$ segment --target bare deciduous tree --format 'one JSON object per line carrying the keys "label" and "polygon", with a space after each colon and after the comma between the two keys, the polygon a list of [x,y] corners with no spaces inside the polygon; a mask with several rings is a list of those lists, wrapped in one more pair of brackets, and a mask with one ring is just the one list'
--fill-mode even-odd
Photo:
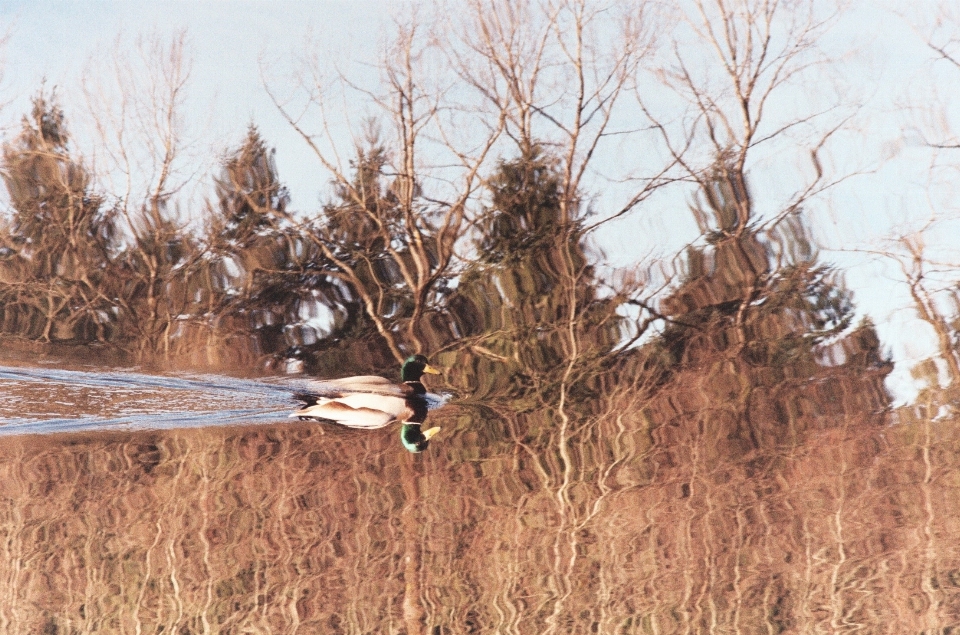
{"label": "bare deciduous tree", "polygon": [[[355,177],[341,159],[343,153],[331,129],[330,118],[335,115],[327,97],[332,86],[320,80],[324,73],[315,59],[300,80],[306,99],[303,114],[297,114],[291,103],[282,103],[273,89],[267,87],[284,117],[305,140],[332,181],[341,199],[352,206],[353,221],[364,225],[366,236],[380,244],[379,263],[398,273],[398,281],[387,281],[373,271],[377,267],[367,254],[338,242],[323,219],[312,225],[309,234],[335,269],[330,274],[350,286],[361,302],[368,317],[398,360],[405,357],[404,342],[415,352],[424,349],[417,327],[428,310],[439,281],[449,272],[456,244],[464,228],[466,206],[480,184],[480,171],[503,126],[493,124],[474,147],[464,148],[434,140],[442,137],[442,121],[449,114],[441,104],[442,93],[429,67],[430,58],[437,55],[435,44],[421,34],[421,25],[413,18],[407,24],[398,24],[398,36],[384,51],[381,66],[383,84],[380,90],[361,89],[341,75],[336,83],[344,91],[359,92],[375,109],[375,119],[389,123],[378,176],[391,182],[376,192],[370,191],[374,184],[364,180],[363,153],[377,150],[368,142],[377,135],[367,135],[367,142],[356,138],[350,155],[358,157]],[[399,320],[384,314],[394,284],[402,284],[411,299],[411,310]],[[425,143],[445,154],[455,168],[433,168],[421,155]],[[319,126],[319,134],[311,133],[311,125]],[[307,115],[318,116],[314,124]]]}
{"label": "bare deciduous tree", "polygon": [[185,236],[186,221],[177,221],[173,213],[175,199],[196,175],[187,170],[190,141],[185,120],[185,110],[191,66],[187,33],[181,30],[168,41],[158,35],[137,38],[131,47],[121,37],[116,40],[109,59],[101,60],[101,69],[91,63],[86,70],[84,89],[88,113],[103,153],[96,157],[97,170],[102,181],[111,185],[110,191],[117,192],[117,206],[126,221],[131,241],[121,257],[119,287],[113,294],[129,321],[140,349],[168,353],[178,318],[186,314],[193,295],[189,281],[190,261],[197,256],[196,249]]}
{"label": "bare deciduous tree", "polygon": [[[960,215],[960,209],[956,205],[956,180],[960,145],[956,115],[952,111],[950,89],[955,87],[960,69],[960,13],[952,2],[938,2],[936,6],[904,8],[900,16],[913,30],[921,46],[926,48],[926,62],[904,91],[906,96],[898,95],[902,125],[902,147],[918,170],[915,174],[897,174],[904,182],[914,177],[922,182],[924,205],[905,205],[897,211],[901,221],[881,245],[870,245],[854,250],[884,262],[893,262],[899,271],[898,280],[906,291],[905,303],[930,330],[919,329],[917,335],[909,338],[911,346],[931,356],[912,370],[915,377],[928,384],[924,400],[956,404],[956,389],[960,384],[960,275],[960,259],[952,240]],[[942,362],[939,371],[933,359]]]}
{"label": "bare deciduous tree", "polygon": [[117,192],[121,209],[132,226],[138,224],[134,217],[144,213],[155,223],[159,221],[172,198],[186,187],[195,174],[186,167],[191,157],[188,152],[192,144],[185,120],[187,92],[192,66],[187,33],[181,30],[168,40],[157,34],[137,37],[131,44],[119,36],[106,58],[89,61],[84,74],[83,89],[88,115],[95,129],[101,155],[94,156],[101,179],[110,181],[110,191]]}
{"label": "bare deciduous tree", "polygon": [[[657,19],[647,3],[637,2],[607,4],[577,0],[534,2],[525,0],[470,0],[465,18],[450,18],[446,49],[457,75],[474,93],[480,108],[504,119],[507,133],[521,156],[536,146],[546,147],[560,159],[565,206],[578,205],[588,175],[619,179],[631,173],[620,165],[597,166],[597,153],[605,143],[638,133],[637,114],[622,99],[635,86],[638,72],[655,50]],[[673,160],[637,179],[642,184],[591,225],[590,229],[627,213],[668,180]],[[568,216],[579,213],[573,209],[565,211]],[[459,15],[448,7],[446,14]]]}
{"label": "bare deciduous tree", "polygon": [[[844,126],[855,111],[856,103],[842,109],[840,96],[826,106],[814,103],[802,88],[805,81],[821,82],[830,60],[817,44],[837,19],[840,10],[817,0],[807,0],[788,4],[772,0],[693,0],[679,15],[679,26],[672,47],[672,57],[657,74],[666,87],[670,88],[689,111],[677,126],[656,111],[641,94],[641,101],[672,154],[702,190],[708,184],[710,167],[722,156],[732,186],[745,191],[745,176],[760,145],[776,146],[781,153],[786,141],[791,152],[807,153],[813,168],[813,176],[798,184],[787,200],[778,204],[771,223],[797,211],[804,202],[848,175],[833,177],[825,173],[822,151],[833,136]],[[743,231],[749,221],[757,219],[748,196],[739,202],[737,231]],[[707,154],[689,152],[691,147],[703,148]],[[799,137],[796,141],[787,138],[789,134]]]}

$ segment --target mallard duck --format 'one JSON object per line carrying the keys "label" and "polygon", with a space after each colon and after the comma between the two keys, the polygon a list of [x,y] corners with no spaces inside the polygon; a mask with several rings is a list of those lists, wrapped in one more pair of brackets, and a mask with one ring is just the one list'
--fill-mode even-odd
{"label": "mallard duck", "polygon": [[431,399],[420,380],[424,373],[439,374],[439,370],[431,367],[424,355],[413,355],[405,360],[401,368],[401,385],[379,376],[359,376],[327,381],[315,381],[308,383],[307,390],[294,395],[305,403],[305,407],[288,416],[302,420],[329,420],[348,427],[372,429],[382,428],[394,421],[401,421],[401,442],[406,449],[415,453],[425,450],[429,441],[441,429],[437,427],[422,431],[421,427],[427,416],[428,411],[436,400]]}

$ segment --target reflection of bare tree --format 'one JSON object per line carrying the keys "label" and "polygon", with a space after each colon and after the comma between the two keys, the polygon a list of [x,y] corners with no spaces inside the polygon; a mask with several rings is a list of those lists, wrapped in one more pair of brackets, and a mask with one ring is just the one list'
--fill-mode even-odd
{"label": "reflection of bare tree", "polygon": [[[627,134],[632,128],[623,122],[628,112],[622,97],[635,82],[637,70],[652,52],[657,24],[653,13],[641,3],[623,3],[605,8],[580,0],[538,4],[520,0],[506,0],[491,3],[471,2],[463,20],[446,25],[450,40],[446,46],[459,78],[470,87],[489,117],[502,117],[506,133],[520,155],[527,156],[538,146],[545,146],[557,159],[564,216],[572,220],[577,214],[584,178],[595,165],[596,155],[612,137]],[[666,169],[655,169],[641,183],[614,212],[597,222],[606,222],[629,212],[665,181]]]}
{"label": "reflection of bare tree", "polygon": [[[852,302],[829,269],[817,264],[815,252],[801,222],[782,224],[776,234],[761,233],[749,227],[739,231],[738,200],[751,194],[727,183],[728,170],[715,170],[713,189],[704,195],[698,212],[707,234],[706,246],[688,249],[686,277],[663,303],[663,313],[673,321],[657,341],[640,350],[662,371],[656,389],[643,408],[659,447],[654,457],[658,482],[670,483],[678,494],[658,512],[685,518],[664,553],[677,553],[685,572],[682,604],[696,608],[685,615],[684,628],[698,629],[722,621],[747,622],[761,591],[760,605],[778,607],[760,619],[772,630],[791,628],[796,613],[821,604],[831,607],[834,629],[850,621],[858,609],[850,606],[851,581],[849,564],[858,546],[851,543],[849,517],[855,513],[850,500],[851,471],[876,452],[849,440],[876,434],[886,419],[890,400],[882,381],[892,366],[882,356],[877,335],[869,322],[850,330]],[[829,492],[827,503],[812,537],[804,526],[797,545],[785,546],[776,539],[766,542],[768,550],[800,550],[802,542],[819,545],[820,551],[809,556],[806,565],[816,571],[816,581],[798,591],[795,581],[777,572],[776,555],[755,550],[756,531],[772,537],[787,520],[794,496],[816,495],[805,490],[792,493],[782,486],[812,469],[813,449],[826,439],[851,446],[832,458],[832,468],[819,476],[817,492]],[[716,604],[717,570],[734,571],[735,606]]]}
{"label": "reflection of bare tree", "polygon": [[937,344],[937,351],[946,366],[950,394],[960,383],[960,358],[958,358],[957,345],[959,338],[957,316],[960,311],[960,289],[954,281],[941,286],[936,282],[937,273],[936,269],[951,270],[956,266],[951,263],[943,263],[931,262],[924,253],[923,232],[903,238],[900,243],[906,253],[900,257],[894,252],[885,252],[884,256],[896,259],[907,282],[911,298],[919,318],[929,325],[935,333]]}
{"label": "reflection of bare tree", "polygon": [[613,348],[623,339],[623,322],[616,312],[628,292],[601,297],[585,244],[587,231],[627,213],[665,181],[666,168],[647,176],[614,212],[588,226],[580,187],[597,151],[621,123],[622,100],[650,46],[651,18],[636,6],[622,7],[621,20],[582,1],[545,4],[510,2],[471,4],[467,19],[449,30],[459,38],[447,46],[460,78],[474,90],[482,105],[503,118],[506,134],[515,144],[516,159],[502,161],[489,182],[492,202],[479,218],[478,264],[468,267],[450,304],[462,346],[452,379],[469,384],[475,397],[486,401],[513,398],[512,407],[543,414],[522,418],[527,429],[515,434],[518,446],[539,469],[542,485],[552,491],[553,544],[543,556],[550,564],[549,593],[539,601],[536,611],[549,632],[561,628],[560,618],[575,587],[573,577],[580,560],[581,531],[590,516],[574,498],[583,476],[575,442],[592,428],[582,401],[600,385]]}
{"label": "reflection of bare tree", "polygon": [[[807,116],[770,124],[771,105],[818,53],[813,41],[823,26],[810,3],[693,3],[688,26],[719,61],[723,88],[702,78],[693,48],[685,48],[666,80],[688,99],[694,116],[679,133],[660,119],[654,125],[676,152],[619,203],[593,218],[583,185],[608,137],[621,131],[623,98],[646,59],[645,16],[630,16],[620,40],[603,43],[605,12],[586,2],[466,4],[464,21],[448,31],[455,45],[439,52],[415,27],[403,32],[385,67],[386,91],[370,95],[383,109],[387,135],[370,133],[355,146],[347,167],[297,117],[290,117],[334,180],[334,195],[313,220],[292,215],[266,143],[254,128],[222,164],[204,240],[190,239],[171,215],[179,143],[175,126],[160,127],[150,186],[119,198],[132,235],[130,250],[96,237],[92,222],[62,236],[98,256],[115,279],[86,300],[87,280],[66,275],[42,236],[8,227],[3,276],[38,261],[106,338],[115,322],[129,321],[124,337],[163,353],[186,341],[183,323],[254,333],[260,351],[342,346],[368,365],[421,348],[439,352],[464,403],[437,416],[446,438],[420,457],[397,453],[394,433],[364,433],[312,424],[14,439],[0,445],[0,626],[12,632],[667,632],[916,632],[948,628],[959,612],[956,479],[959,442],[950,400],[930,363],[920,369],[928,383],[915,407],[892,411],[883,380],[890,368],[872,324],[852,325],[853,300],[835,272],[821,263],[797,209],[825,184],[818,153],[830,134]],[[606,290],[588,243],[591,229],[628,213],[660,186],[677,163],[698,186],[693,212],[704,235],[686,250],[683,273],[657,303],[640,284]],[[755,149],[809,125],[815,173],[766,218],[747,186]],[[909,240],[900,259],[922,318],[935,327],[949,371],[955,364],[954,285],[932,286],[933,261],[918,240]],[[57,207],[79,222],[106,210],[65,148],[53,144],[32,155],[14,141],[9,156],[68,179],[50,180],[76,204]],[[184,77],[175,45],[164,58],[163,120],[173,124]],[[430,59],[450,60],[463,84],[448,93],[429,82]],[[324,306],[334,315],[328,338],[306,331],[304,307]],[[428,168],[422,158],[439,143],[454,167]],[[626,309],[643,312],[628,335]],[[312,106],[327,107],[320,91],[309,94]],[[27,125],[45,141],[42,118]],[[477,127],[458,137],[464,119]]]}
{"label": "reflection of bare tree", "polygon": [[99,178],[116,195],[123,216],[131,226],[137,225],[139,216],[145,216],[158,226],[172,198],[188,184],[190,178],[185,167],[185,151],[190,145],[184,113],[192,64],[187,33],[179,32],[168,41],[158,35],[139,37],[131,45],[119,38],[104,59],[91,61],[85,73],[84,90],[87,114],[92,120],[98,142],[96,158]]}

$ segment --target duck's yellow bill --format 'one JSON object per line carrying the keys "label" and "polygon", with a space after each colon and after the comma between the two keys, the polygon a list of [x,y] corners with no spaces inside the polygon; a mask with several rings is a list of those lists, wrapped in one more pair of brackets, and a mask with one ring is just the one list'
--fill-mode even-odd
{"label": "duck's yellow bill", "polygon": [[427,430],[423,432],[423,436],[424,436],[426,440],[429,440],[437,434],[442,429],[439,427],[435,427]]}
{"label": "duck's yellow bill", "polygon": [[425,373],[432,374],[441,374],[441,371],[433,367],[428,364],[424,366],[423,372]]}

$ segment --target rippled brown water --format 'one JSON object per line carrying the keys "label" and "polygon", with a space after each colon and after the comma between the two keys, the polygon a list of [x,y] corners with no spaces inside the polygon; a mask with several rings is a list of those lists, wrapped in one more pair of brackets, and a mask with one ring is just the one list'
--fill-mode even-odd
{"label": "rippled brown water", "polygon": [[[733,451],[705,425],[650,424],[651,405],[627,390],[607,395],[592,415],[453,406],[430,415],[444,430],[426,453],[412,456],[399,446],[396,429],[360,431],[284,419],[286,399],[275,380],[89,373],[3,368],[0,418],[19,417],[0,444],[0,631],[64,633],[723,633],[946,632],[960,621],[960,438],[955,420],[912,418],[906,411],[857,419],[772,446]],[[260,408],[259,420],[235,426],[221,413],[234,392]],[[179,419],[157,415],[176,405],[186,406]],[[54,431],[72,422],[72,434]]]}

